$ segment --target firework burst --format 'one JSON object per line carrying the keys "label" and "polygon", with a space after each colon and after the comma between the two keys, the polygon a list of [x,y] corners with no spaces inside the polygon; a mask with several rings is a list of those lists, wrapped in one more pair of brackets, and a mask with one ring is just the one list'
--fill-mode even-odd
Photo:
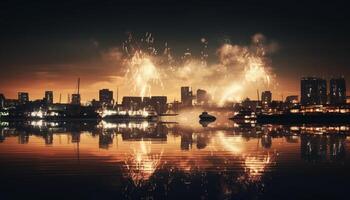
{"label": "firework burst", "polygon": [[133,91],[137,93],[142,97],[149,96],[151,95],[151,91],[152,87],[154,84],[158,86],[163,87],[163,82],[162,84],[160,73],[156,66],[152,61],[151,57],[146,55],[141,51],[142,50],[138,51],[133,55],[131,59],[129,59],[127,65],[129,66],[128,69],[126,76],[128,80],[131,80],[131,84],[133,85]]}
{"label": "firework burst", "polygon": [[[143,97],[150,96],[155,93],[163,93],[166,87],[166,92],[169,97],[175,97],[178,92],[180,86],[190,86],[208,90],[212,97],[211,102],[222,106],[227,102],[238,101],[253,93],[258,89],[268,89],[274,80],[274,76],[271,69],[269,60],[267,56],[269,51],[264,43],[266,39],[260,34],[254,35],[250,46],[243,46],[224,43],[216,52],[218,62],[210,63],[207,59],[209,54],[208,49],[208,40],[203,38],[200,40],[203,48],[199,55],[195,55],[187,48],[183,55],[178,57],[172,56],[169,44],[165,42],[164,50],[158,50],[155,46],[155,40],[150,32],[145,35],[140,41],[135,40],[130,34],[127,40],[123,43],[123,47],[125,54],[124,66],[127,68],[125,77],[126,81],[126,90]],[[158,52],[164,52],[159,54]]]}

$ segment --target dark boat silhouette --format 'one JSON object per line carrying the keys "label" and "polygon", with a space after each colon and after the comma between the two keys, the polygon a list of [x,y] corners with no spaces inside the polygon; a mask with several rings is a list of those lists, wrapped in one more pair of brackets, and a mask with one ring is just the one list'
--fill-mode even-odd
{"label": "dark boat silhouette", "polygon": [[203,121],[212,122],[216,120],[216,117],[212,115],[210,115],[206,112],[202,112],[201,116],[200,114],[199,117],[201,122],[202,121],[203,123]]}
{"label": "dark boat silhouette", "polygon": [[199,120],[199,122],[202,126],[203,127],[208,127],[209,124],[213,122],[214,121],[211,121]]}

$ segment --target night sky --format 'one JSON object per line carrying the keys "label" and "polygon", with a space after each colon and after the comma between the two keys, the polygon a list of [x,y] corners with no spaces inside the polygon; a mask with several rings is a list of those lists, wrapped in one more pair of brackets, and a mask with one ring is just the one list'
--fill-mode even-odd
{"label": "night sky", "polygon": [[74,92],[76,78],[81,77],[85,100],[98,97],[97,90],[102,87],[110,87],[108,83],[111,76],[115,77],[122,76],[118,65],[103,60],[101,55],[109,49],[120,46],[130,32],[137,36],[151,31],[160,45],[167,41],[177,54],[181,54],[186,48],[197,49],[201,38],[206,38],[209,42],[210,59],[215,60],[215,49],[228,40],[235,44],[248,45],[252,36],[257,33],[262,33],[271,41],[278,43],[279,49],[271,56],[273,71],[277,76],[279,87],[279,93],[290,94],[299,94],[299,80],[301,76],[316,75],[329,79],[333,76],[344,75],[349,85],[350,75],[349,46],[350,42],[349,11],[344,2],[332,1],[328,3],[296,1],[210,1],[206,0],[196,1],[192,0],[148,1],[135,0],[111,1],[43,1],[26,1],[12,0],[0,2],[0,43],[0,93],[4,93],[6,97],[15,98],[18,91],[29,91],[31,98],[41,98],[45,90],[53,90],[65,94]]}

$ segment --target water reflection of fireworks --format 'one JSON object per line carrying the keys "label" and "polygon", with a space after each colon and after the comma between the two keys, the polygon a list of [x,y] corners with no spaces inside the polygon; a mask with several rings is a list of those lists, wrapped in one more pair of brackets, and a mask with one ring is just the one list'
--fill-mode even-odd
{"label": "water reflection of fireworks", "polygon": [[245,171],[250,179],[253,180],[259,180],[261,177],[266,171],[266,170],[269,166],[269,165],[273,164],[271,155],[269,154],[265,155],[247,156],[246,155],[244,161]]}
{"label": "water reflection of fireworks", "polygon": [[160,164],[163,152],[163,149],[160,153],[156,154],[152,154],[151,151],[150,143],[146,143],[145,141],[141,141],[140,140],[138,148],[133,148],[133,152],[129,155],[126,155],[125,164],[126,169],[127,171],[127,175],[131,178],[135,185],[136,186],[140,186],[145,181],[149,180],[149,179],[154,173],[158,168]]}
{"label": "water reflection of fireworks", "polygon": [[242,141],[242,137],[237,137],[229,138],[225,137],[223,133],[219,131],[218,136],[219,140],[222,145],[222,147],[226,150],[230,152],[234,155],[240,154],[240,156],[243,160],[243,162],[242,162],[246,176],[245,177],[252,181],[259,181],[262,176],[266,171],[266,169],[270,166],[274,164],[273,160],[274,156],[269,154],[271,153],[257,155],[243,154],[241,154],[243,150],[241,145]]}

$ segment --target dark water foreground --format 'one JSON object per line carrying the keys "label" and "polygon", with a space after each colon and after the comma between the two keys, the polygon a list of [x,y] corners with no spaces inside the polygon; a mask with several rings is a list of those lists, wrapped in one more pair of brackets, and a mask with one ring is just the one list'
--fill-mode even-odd
{"label": "dark water foreground", "polygon": [[350,128],[346,125],[280,126],[272,125],[239,126],[230,122],[216,122],[203,127],[198,123],[137,123],[117,124],[102,122],[98,124],[90,123],[52,123],[41,121],[11,124],[2,121],[0,129],[0,199],[143,199],[327,199],[347,199],[346,191],[350,186],[349,138]]}

